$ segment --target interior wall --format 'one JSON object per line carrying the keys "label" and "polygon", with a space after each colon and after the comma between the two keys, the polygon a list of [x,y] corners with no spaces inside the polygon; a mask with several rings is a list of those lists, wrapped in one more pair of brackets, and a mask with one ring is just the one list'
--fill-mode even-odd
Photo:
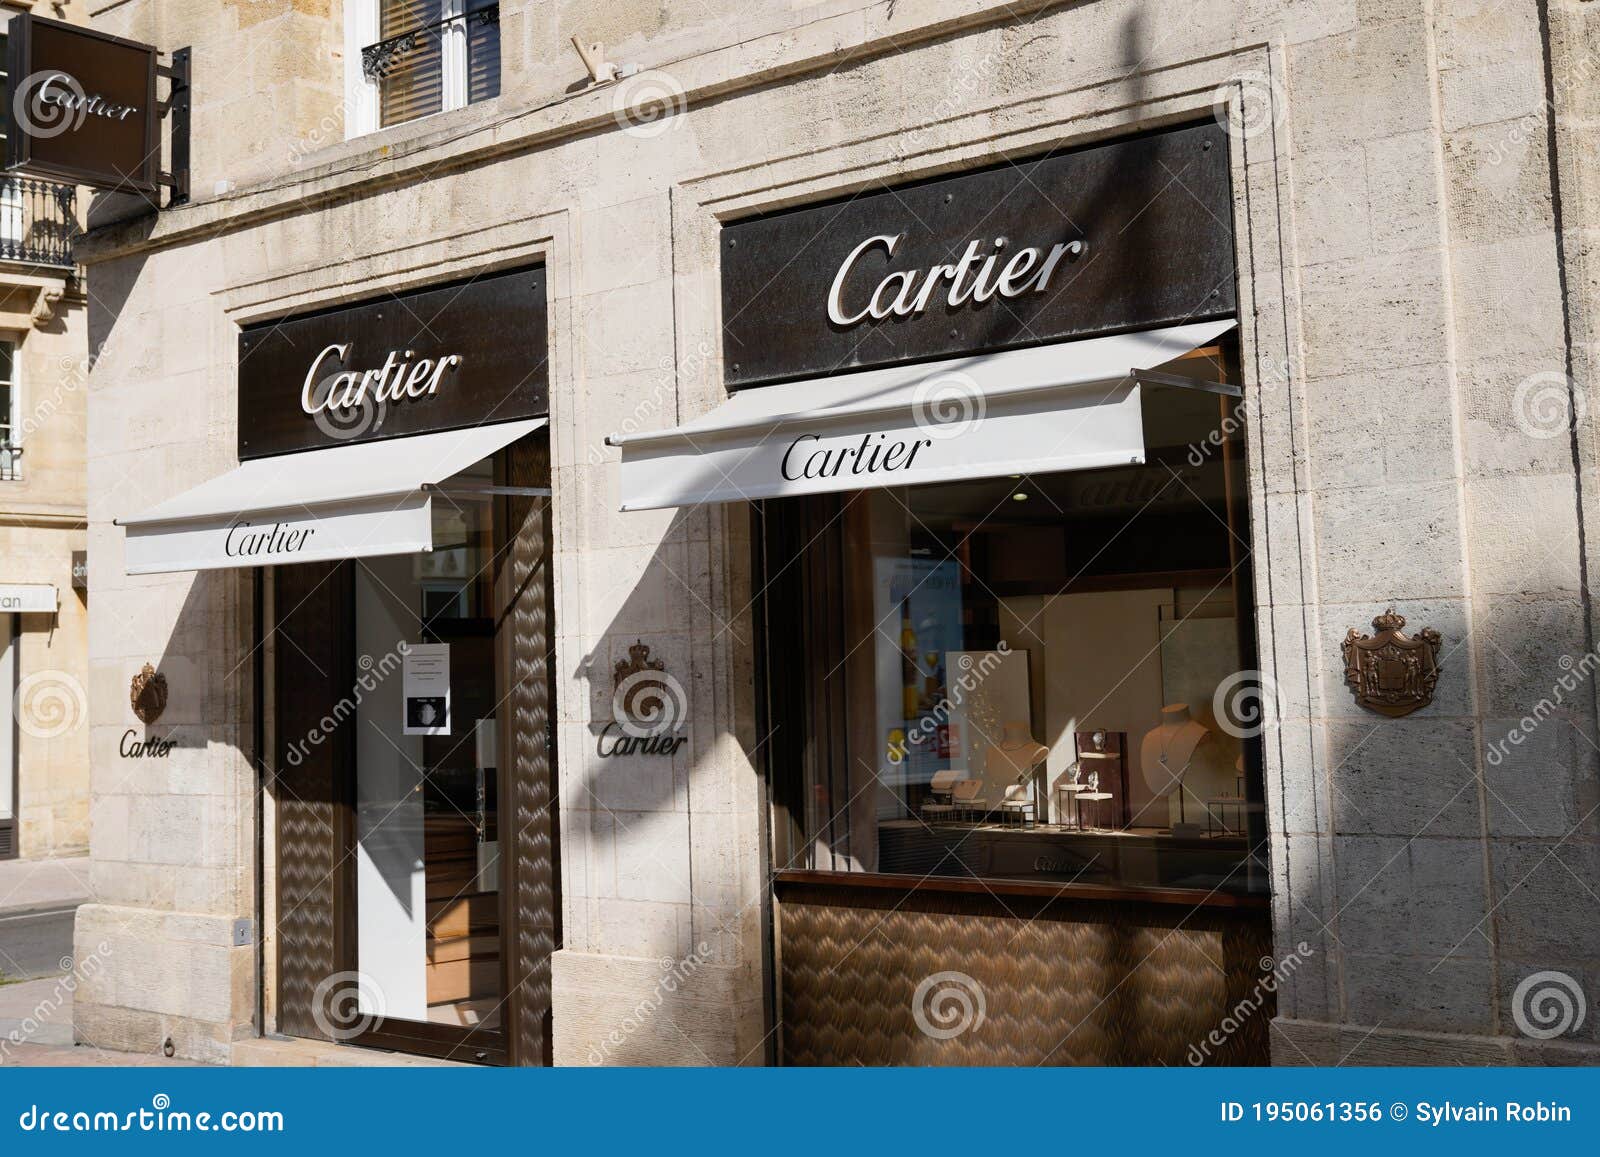
{"label": "interior wall", "polygon": [[[422,791],[423,738],[399,735],[397,724],[403,717],[403,679],[393,676],[379,681],[357,708],[356,806],[358,967],[386,998],[381,1012],[397,1019],[427,1021],[424,805]],[[411,639],[414,611],[404,605],[395,593],[414,590],[413,555],[369,559],[356,567],[356,654],[378,660],[394,652],[398,641]],[[361,986],[360,998],[366,1000],[366,986]]]}
{"label": "interior wall", "polygon": [[[1073,732],[1080,730],[1101,729],[1126,732],[1130,752],[1129,797],[1136,825],[1166,826],[1168,814],[1141,776],[1136,759],[1140,739],[1159,722],[1162,699],[1160,609],[1172,603],[1172,590],[1161,588],[1048,596],[1027,596],[1001,599],[1001,631],[1008,646],[1029,650],[1030,677],[1035,703],[1034,735],[1051,749],[1046,763],[1051,786],[1066,772],[1074,756]],[[1051,822],[1059,822],[1053,797],[1047,802]]]}

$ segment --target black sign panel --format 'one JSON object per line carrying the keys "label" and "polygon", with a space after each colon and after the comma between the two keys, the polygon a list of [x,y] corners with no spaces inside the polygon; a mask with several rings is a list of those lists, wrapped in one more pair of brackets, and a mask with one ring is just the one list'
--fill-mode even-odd
{"label": "black sign panel", "polygon": [[109,190],[150,194],[156,190],[160,161],[156,91],[157,51],[154,47],[24,13],[9,21],[7,53],[8,168]]}
{"label": "black sign panel", "polygon": [[239,336],[239,459],[542,416],[549,412],[545,270],[537,268],[496,274],[248,327]]}
{"label": "black sign panel", "polygon": [[799,377],[1227,316],[1235,310],[1234,256],[1227,137],[1220,126],[1209,122],[779,213],[728,225],[722,231],[724,349],[727,385],[735,389]]}

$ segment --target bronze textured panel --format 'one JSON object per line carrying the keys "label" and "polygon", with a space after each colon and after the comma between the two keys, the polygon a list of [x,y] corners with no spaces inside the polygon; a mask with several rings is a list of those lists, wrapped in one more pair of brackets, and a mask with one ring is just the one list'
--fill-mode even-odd
{"label": "bronze textured panel", "polygon": [[[510,737],[504,749],[512,754],[501,804],[503,824],[509,818],[510,830],[501,836],[502,847],[509,847],[507,913],[509,919],[508,1018],[512,1063],[523,1065],[551,1064],[551,955],[559,944],[553,721],[553,589],[550,572],[550,505],[545,499],[511,498],[505,508],[514,537],[507,555],[509,590],[511,686],[507,700]],[[518,441],[507,452],[507,483],[514,486],[548,487],[550,478],[548,438],[542,434]]]}
{"label": "bronze textured panel", "polygon": [[[347,562],[277,567],[275,573],[277,655],[275,686],[277,741],[273,787],[277,808],[278,940],[278,1017],[280,1031],[289,1035],[327,1039],[313,1007],[317,985],[343,968],[340,921],[347,876],[344,858],[347,790],[351,766],[349,745],[354,729],[339,728],[320,745],[303,744],[333,702],[349,692],[353,571]],[[298,745],[295,763],[288,758],[290,745]]]}
{"label": "bronze textured panel", "polygon": [[[1081,901],[809,886],[782,886],[779,891],[781,955],[781,1053],[784,1063],[798,1065],[1113,1065],[1266,1065],[1273,995],[1260,984],[1272,941],[1266,912],[1159,904]],[[942,973],[960,974],[940,982],[929,980]]]}

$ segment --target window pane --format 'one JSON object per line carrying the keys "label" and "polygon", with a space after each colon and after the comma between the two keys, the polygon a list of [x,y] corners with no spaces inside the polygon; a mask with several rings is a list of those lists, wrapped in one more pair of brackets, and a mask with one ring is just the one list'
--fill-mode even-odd
{"label": "window pane", "polygon": [[441,42],[438,33],[432,31],[418,34],[414,47],[398,47],[389,55],[380,84],[380,125],[386,127],[440,111],[442,107],[443,75]]}
{"label": "window pane", "polygon": [[[806,546],[804,600],[814,617],[830,604],[838,656],[810,669],[807,696],[828,701],[801,713],[817,754],[801,764],[801,848],[793,866],[822,870],[1244,892],[1266,888],[1249,852],[1262,827],[1259,760],[1250,717],[1238,718],[1240,674],[1256,667],[1248,586],[1248,529],[1230,416],[1235,399],[1198,390],[1146,386],[1146,465],[860,492],[844,497],[833,543]],[[830,499],[784,499],[769,508]],[[843,709],[842,729],[825,716]]]}
{"label": "window pane", "polygon": [[420,27],[437,25],[443,17],[442,0],[382,0],[380,12],[380,39],[386,39]]}
{"label": "window pane", "polygon": [[468,104],[497,97],[500,90],[500,33],[497,4],[476,5],[469,3],[466,24],[467,50]]}
{"label": "window pane", "polygon": [[[497,621],[490,592],[494,564],[491,505],[438,496],[433,509],[435,549],[430,552],[360,560],[356,576],[356,646],[372,687],[357,702],[356,830],[358,961],[384,998],[383,1007],[366,1009],[392,1019],[494,1030],[500,1024],[502,938],[499,917],[499,835],[495,716],[508,684],[496,656]],[[452,481],[492,481],[492,462],[486,460]],[[439,686],[409,681],[425,662]]]}

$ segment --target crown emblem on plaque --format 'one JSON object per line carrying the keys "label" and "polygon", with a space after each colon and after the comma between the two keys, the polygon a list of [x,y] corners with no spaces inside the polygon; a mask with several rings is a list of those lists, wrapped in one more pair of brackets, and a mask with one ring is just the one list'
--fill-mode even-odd
{"label": "crown emblem on plaque", "polygon": [[682,728],[687,716],[687,697],[682,685],[667,672],[665,661],[650,658],[650,647],[639,640],[628,648],[628,657],[614,663],[613,719],[630,736],[657,736]]}
{"label": "crown emblem on plaque", "polygon": [[138,673],[133,676],[130,687],[130,702],[133,713],[145,725],[153,724],[163,713],[169,697],[169,688],[165,676],[157,671],[150,663],[146,662]]}
{"label": "crown emblem on plaque", "polygon": [[614,685],[621,686],[630,676],[651,671],[665,671],[665,661],[650,659],[650,646],[642,643],[641,639],[628,648],[628,659],[617,661],[614,665]]}
{"label": "crown emblem on plaque", "polygon": [[1342,644],[1346,681],[1360,706],[1391,717],[1405,716],[1429,704],[1440,674],[1438,655],[1442,640],[1438,631],[1426,627],[1411,638],[1402,631],[1407,620],[1391,608],[1372,619],[1376,634],[1367,636],[1351,628]]}

